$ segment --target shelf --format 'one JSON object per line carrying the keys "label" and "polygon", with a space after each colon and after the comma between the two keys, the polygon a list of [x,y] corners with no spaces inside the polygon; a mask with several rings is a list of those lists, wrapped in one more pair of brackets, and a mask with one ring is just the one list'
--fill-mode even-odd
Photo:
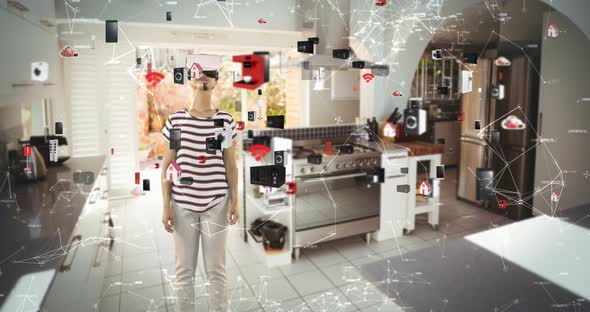
{"label": "shelf", "polygon": [[261,213],[265,215],[269,215],[279,213],[290,211],[290,207],[287,205],[278,206],[272,207],[266,207],[262,201],[264,200],[260,199],[254,198],[252,196],[247,194],[246,197],[250,206],[254,206]]}
{"label": "shelf", "polygon": [[414,214],[419,214],[423,213],[432,212],[438,205],[438,200],[434,198],[429,198],[428,200],[424,201],[416,201],[415,210]]}

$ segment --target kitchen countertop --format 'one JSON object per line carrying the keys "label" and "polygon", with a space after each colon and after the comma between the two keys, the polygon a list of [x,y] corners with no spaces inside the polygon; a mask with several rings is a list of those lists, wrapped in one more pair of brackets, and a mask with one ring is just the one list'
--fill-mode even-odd
{"label": "kitchen countertop", "polygon": [[[72,158],[65,162],[63,166],[49,167],[46,178],[42,181],[25,184],[13,185],[13,189],[16,194],[20,211],[18,212],[13,204],[0,203],[0,228],[2,232],[0,240],[0,305],[5,301],[10,292],[24,275],[55,269],[61,265],[65,254],[62,246],[66,245],[84,206],[86,198],[99,174],[105,160],[105,156],[94,156],[96,157]],[[92,184],[72,184],[73,172],[78,171],[92,171],[95,179]],[[72,190],[64,192],[69,185]],[[4,191],[1,196],[7,196]]]}

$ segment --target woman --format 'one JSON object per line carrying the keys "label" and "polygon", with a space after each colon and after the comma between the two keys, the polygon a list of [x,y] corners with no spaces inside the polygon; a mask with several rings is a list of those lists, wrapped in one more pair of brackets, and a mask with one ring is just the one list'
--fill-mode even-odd
{"label": "woman", "polygon": [[[198,78],[191,79],[191,85],[195,93],[191,107],[177,112],[171,115],[162,131],[166,140],[170,140],[170,129],[175,128],[181,130],[179,150],[170,149],[168,145],[163,158],[162,179],[163,201],[163,214],[162,221],[167,232],[173,233],[176,257],[176,280],[174,285],[176,298],[176,312],[194,311],[194,281],[197,263],[199,239],[203,248],[204,265],[208,281],[209,311],[227,311],[226,242],[228,224],[235,224],[239,218],[237,183],[238,177],[236,159],[235,124],[231,115],[215,108],[211,100],[211,93],[217,83],[218,71],[201,71]],[[223,120],[223,126],[231,129],[231,147],[222,150],[206,151],[206,138],[214,138],[214,130],[219,127],[219,120]],[[166,175],[166,170],[171,161],[175,161],[181,170],[182,183],[170,181]]]}

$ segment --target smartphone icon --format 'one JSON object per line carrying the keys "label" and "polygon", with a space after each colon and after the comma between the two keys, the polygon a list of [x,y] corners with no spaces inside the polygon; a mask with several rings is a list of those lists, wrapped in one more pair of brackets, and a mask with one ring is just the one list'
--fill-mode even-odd
{"label": "smartphone icon", "polygon": [[63,135],[63,123],[61,122],[55,122],[55,134],[58,135]]}
{"label": "smartphone icon", "polygon": [[436,178],[439,179],[444,179],[444,165],[438,165],[436,168]]}
{"label": "smartphone icon", "polygon": [[172,19],[172,12],[168,11],[167,13],[166,11],[166,21],[171,21]]}
{"label": "smartphone icon", "polygon": [[116,20],[106,20],[105,23],[106,27],[105,32],[105,42],[110,43],[117,43],[118,41],[118,21]]}
{"label": "smartphone icon", "polygon": [[150,189],[150,180],[148,179],[144,179],[143,182],[143,191],[149,191]]}
{"label": "smartphone icon", "polygon": [[474,124],[475,130],[481,130],[481,125],[480,120],[475,120],[475,126]]}
{"label": "smartphone icon", "polygon": [[176,128],[172,128],[171,130],[170,128],[170,149],[172,149],[176,150],[180,149],[181,133],[181,129]]}

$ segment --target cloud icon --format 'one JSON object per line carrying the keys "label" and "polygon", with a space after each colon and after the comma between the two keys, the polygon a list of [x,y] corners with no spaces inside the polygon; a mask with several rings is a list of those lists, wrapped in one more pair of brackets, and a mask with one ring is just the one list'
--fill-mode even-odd
{"label": "cloud icon", "polygon": [[511,65],[511,62],[506,57],[500,56],[495,61],[495,65],[501,67],[507,67]]}
{"label": "cloud icon", "polygon": [[59,51],[59,55],[63,58],[73,58],[78,57],[79,54],[78,53],[74,48],[67,46],[66,46]]}
{"label": "cloud icon", "polygon": [[525,129],[526,127],[525,123],[517,117],[513,115],[510,115],[501,122],[501,125],[503,129],[508,130],[518,130]]}

